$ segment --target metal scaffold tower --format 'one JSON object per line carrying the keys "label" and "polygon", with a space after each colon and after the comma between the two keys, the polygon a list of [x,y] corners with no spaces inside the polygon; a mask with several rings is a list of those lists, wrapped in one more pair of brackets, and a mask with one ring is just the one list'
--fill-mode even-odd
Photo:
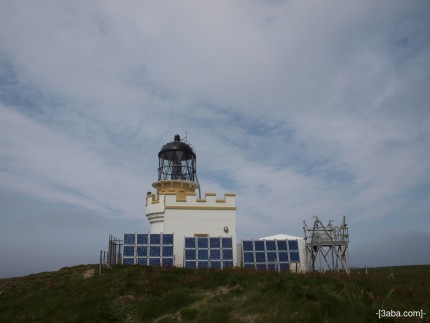
{"label": "metal scaffold tower", "polygon": [[122,263],[122,253],[123,240],[117,238],[110,234],[109,237],[109,243],[108,250],[107,252],[102,250],[100,252],[99,271],[100,275],[104,269],[109,268],[113,265],[120,264]]}
{"label": "metal scaffold tower", "polygon": [[349,275],[350,273],[348,247],[349,239],[348,227],[344,216],[341,226],[332,226],[332,219],[325,227],[317,217],[315,217],[313,228],[309,229],[304,220],[304,238],[306,245],[307,265],[310,270],[324,272],[328,270],[337,271],[343,270]]}

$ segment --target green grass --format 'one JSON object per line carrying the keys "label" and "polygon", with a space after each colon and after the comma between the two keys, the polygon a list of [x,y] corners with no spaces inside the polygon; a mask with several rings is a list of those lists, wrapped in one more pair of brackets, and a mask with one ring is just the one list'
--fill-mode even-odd
{"label": "green grass", "polygon": [[[430,313],[430,266],[394,267],[394,280],[388,279],[390,268],[369,269],[368,273],[354,271],[350,277],[336,273],[316,274],[298,274],[249,271],[241,269],[227,270],[189,270],[178,268],[158,268],[135,266],[118,266],[98,276],[96,264],[64,268],[57,272],[42,273],[24,277],[0,280],[0,322],[201,322],[421,322],[420,319],[396,319],[392,318],[378,319],[375,313],[380,309],[400,311],[407,310],[421,310]],[[429,322],[429,313],[423,321]]]}

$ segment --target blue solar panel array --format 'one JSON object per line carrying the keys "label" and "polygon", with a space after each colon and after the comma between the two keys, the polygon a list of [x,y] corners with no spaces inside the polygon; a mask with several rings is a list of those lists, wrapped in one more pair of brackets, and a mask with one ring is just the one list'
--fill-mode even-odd
{"label": "blue solar panel array", "polygon": [[201,268],[214,268],[221,269],[233,267],[233,252],[232,237],[185,237],[184,256],[184,267],[192,269]]}
{"label": "blue solar panel array", "polygon": [[300,261],[298,244],[298,240],[244,240],[242,243],[242,262],[244,268],[249,268],[263,270],[288,271],[291,263],[299,263]]}
{"label": "blue solar panel array", "polygon": [[132,234],[124,234],[123,260],[123,264],[135,264],[155,266],[173,266],[174,262],[173,245],[173,234],[142,234],[134,233]]}

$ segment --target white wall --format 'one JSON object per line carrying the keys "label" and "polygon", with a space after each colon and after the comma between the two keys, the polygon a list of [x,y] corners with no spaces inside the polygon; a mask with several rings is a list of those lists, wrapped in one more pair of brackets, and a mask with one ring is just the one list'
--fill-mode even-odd
{"label": "white wall", "polygon": [[[146,214],[151,224],[151,233],[174,233],[174,244],[175,266],[183,266],[184,241],[185,236],[192,237],[196,234],[205,234],[215,237],[232,237],[233,249],[233,260],[234,266],[237,266],[236,236],[236,212],[235,195],[232,193],[226,193],[223,199],[217,199],[215,193],[207,193],[204,199],[197,199],[194,193],[186,196],[186,201],[177,199],[176,193],[160,194],[157,201],[155,195],[151,195],[147,197],[147,208]],[[228,227],[228,232],[224,232],[224,227]]]}

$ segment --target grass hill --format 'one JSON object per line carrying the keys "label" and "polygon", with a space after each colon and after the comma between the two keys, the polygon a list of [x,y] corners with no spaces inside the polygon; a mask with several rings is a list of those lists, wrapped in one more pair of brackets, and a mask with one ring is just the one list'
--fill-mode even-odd
{"label": "grass hill", "polygon": [[[369,269],[367,276],[363,270],[354,272],[350,277],[337,273],[316,274],[300,274],[250,271],[241,269],[227,270],[189,270],[178,268],[159,268],[135,266],[119,266],[98,275],[98,265],[81,265],[74,267],[67,267],[55,272],[48,272],[21,277],[0,280],[0,322],[191,322],[430,322],[430,266],[394,267],[394,279],[389,279],[390,268]],[[399,311],[423,310],[426,314],[423,320],[416,318],[388,318],[378,319],[376,313],[379,309]]]}

